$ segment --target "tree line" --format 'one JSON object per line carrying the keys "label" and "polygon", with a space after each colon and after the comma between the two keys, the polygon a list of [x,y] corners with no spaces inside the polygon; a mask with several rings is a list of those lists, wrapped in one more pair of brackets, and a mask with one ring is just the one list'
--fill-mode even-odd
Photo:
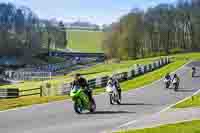
{"label": "tree line", "polygon": [[0,3],[0,55],[15,55],[13,56],[28,54],[33,54],[43,50],[51,49],[56,48],[66,48],[67,41],[65,28],[63,22],[60,22],[59,25],[55,25],[48,20],[44,20],[40,19],[39,18],[35,13],[28,8],[26,7],[17,7],[14,5],[10,3]]}
{"label": "tree line", "polygon": [[117,23],[113,23],[110,28],[111,30],[107,31],[105,38],[103,42],[103,48],[108,57],[110,58],[127,59],[132,58],[132,59],[152,56],[159,55],[167,55],[171,53],[183,52],[190,51],[200,51],[200,45],[199,43],[200,39],[200,0],[180,0],[175,4],[160,4],[154,7],[150,8],[145,11],[138,9],[134,9],[127,14],[122,17]]}

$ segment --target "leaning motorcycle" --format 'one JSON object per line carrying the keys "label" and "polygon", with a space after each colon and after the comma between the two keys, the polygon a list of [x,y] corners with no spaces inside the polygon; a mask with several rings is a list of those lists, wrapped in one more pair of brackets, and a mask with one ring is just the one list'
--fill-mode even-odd
{"label": "leaning motorcycle", "polygon": [[121,100],[118,92],[116,87],[112,86],[107,85],[109,86],[106,87],[106,91],[107,91],[109,95],[110,103],[112,105],[115,103],[119,105],[120,103],[121,105]]}
{"label": "leaning motorcycle", "polygon": [[85,93],[83,89],[77,86],[75,86],[71,89],[70,94],[71,98],[72,96],[72,100],[74,103],[74,109],[77,114],[81,114],[82,112],[86,110],[91,112],[95,112],[96,108],[96,105],[94,100],[93,98],[91,102],[89,99],[89,98]]}
{"label": "leaning motorcycle", "polygon": [[167,89],[170,87],[171,81],[170,79],[164,79],[165,87]]}
{"label": "leaning motorcycle", "polygon": [[178,91],[179,85],[179,83],[177,79],[173,79],[172,83],[173,85],[174,91]]}
{"label": "leaning motorcycle", "polygon": [[195,69],[192,69],[192,77],[195,77],[196,71]]}

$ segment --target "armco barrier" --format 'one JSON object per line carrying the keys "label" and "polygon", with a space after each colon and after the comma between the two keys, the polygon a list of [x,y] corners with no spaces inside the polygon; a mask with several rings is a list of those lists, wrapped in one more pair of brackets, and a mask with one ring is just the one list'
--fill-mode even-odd
{"label": "armco barrier", "polygon": [[95,88],[98,88],[105,87],[109,78],[110,77],[106,76],[104,77],[100,77],[96,79],[96,84]]}
{"label": "armco barrier", "polygon": [[[164,59],[160,59],[159,61],[156,61],[153,63],[145,65],[138,65],[126,72],[119,73],[112,75],[121,82],[128,80],[140,75],[150,72],[163,66],[170,63],[169,57]],[[17,98],[17,97],[33,95],[38,95],[42,96],[43,95],[43,91],[41,86],[40,88],[37,88],[29,90],[19,91],[19,89],[0,89],[0,98]],[[89,87],[94,89],[95,88],[105,87],[108,81],[109,77],[110,76],[105,76],[103,77],[96,77],[98,78],[88,80]],[[64,95],[69,94],[71,87],[71,83],[66,83],[58,90],[57,95]],[[27,92],[22,95],[23,92]],[[29,91],[30,91],[30,93],[26,93]],[[37,90],[39,91],[36,91]]]}
{"label": "armco barrier", "polygon": [[109,79],[109,76],[106,76],[101,78],[102,80],[101,81],[101,85],[99,86],[104,87],[106,86]]}
{"label": "armco barrier", "polygon": [[95,88],[96,86],[96,79],[92,79],[88,81],[89,87],[91,88]]}
{"label": "armco barrier", "polygon": [[152,71],[152,64],[148,64],[149,68],[149,72]]}
{"label": "armco barrier", "polygon": [[113,75],[113,77],[117,79],[118,81],[123,82],[121,81],[126,81],[128,78],[128,72],[121,72],[123,73],[118,73]]}
{"label": "armco barrier", "polygon": [[128,70],[127,78],[130,79],[133,77],[131,69],[129,72]]}
{"label": "armco barrier", "polygon": [[139,67],[137,67],[134,69],[135,75],[136,76],[140,75],[139,74]]}
{"label": "armco barrier", "polygon": [[[140,75],[150,72],[159,68],[170,63],[170,62],[169,58],[164,58],[163,60],[163,58],[150,64],[144,65],[138,65],[133,68],[127,72],[118,73],[113,75],[113,77],[114,77],[120,81],[121,82],[128,80]],[[109,76],[104,76],[106,77],[96,77],[98,78],[88,80],[88,83],[90,88],[94,88],[105,87],[109,78]],[[58,94],[65,95],[63,94],[68,94],[70,90],[71,86],[70,84],[72,83],[67,83],[69,84],[65,84],[64,88],[62,88],[60,93]]]}

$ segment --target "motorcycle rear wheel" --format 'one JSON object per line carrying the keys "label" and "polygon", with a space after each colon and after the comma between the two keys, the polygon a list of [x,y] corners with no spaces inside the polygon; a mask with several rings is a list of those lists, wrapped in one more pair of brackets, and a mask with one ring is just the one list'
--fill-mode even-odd
{"label": "motorcycle rear wheel", "polygon": [[91,103],[90,112],[92,112],[92,113],[96,111],[96,104],[93,98],[91,102],[93,103]]}
{"label": "motorcycle rear wheel", "polygon": [[116,102],[119,106],[121,103],[119,96],[120,95],[115,96],[119,98],[116,99]]}

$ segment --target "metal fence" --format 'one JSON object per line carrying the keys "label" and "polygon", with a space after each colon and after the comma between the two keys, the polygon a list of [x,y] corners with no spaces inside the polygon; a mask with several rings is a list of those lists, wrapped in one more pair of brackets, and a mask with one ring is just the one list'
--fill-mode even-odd
{"label": "metal fence", "polygon": [[[139,76],[152,71],[160,68],[170,63],[170,59],[168,57],[166,58],[162,58],[150,64],[142,65],[137,65],[133,67],[133,68],[126,72],[117,73],[112,75],[114,77],[120,81],[121,82],[129,80],[134,78],[135,77]],[[88,80],[89,87],[92,88],[98,88],[105,87],[108,81],[109,77],[110,76],[105,76],[103,77],[99,77],[92,79]],[[58,94],[58,95],[62,95],[69,94],[71,88],[71,84],[73,83],[66,83],[59,89]]]}
{"label": "metal fence", "polygon": [[38,87],[40,88],[36,88],[27,90],[19,90],[19,88],[14,88],[0,89],[0,99],[3,99],[16,98],[28,96],[39,95],[41,97],[43,96],[42,87]]}
{"label": "metal fence", "polygon": [[52,75],[55,75],[56,71],[63,70],[70,67],[71,66],[75,65],[71,63],[55,63],[57,64],[53,64],[45,65],[33,68],[29,68],[29,70],[24,69],[26,70],[10,71],[10,70],[5,72],[6,78],[8,78],[10,80],[20,81],[23,80],[21,81],[28,80],[46,80],[50,79]]}

